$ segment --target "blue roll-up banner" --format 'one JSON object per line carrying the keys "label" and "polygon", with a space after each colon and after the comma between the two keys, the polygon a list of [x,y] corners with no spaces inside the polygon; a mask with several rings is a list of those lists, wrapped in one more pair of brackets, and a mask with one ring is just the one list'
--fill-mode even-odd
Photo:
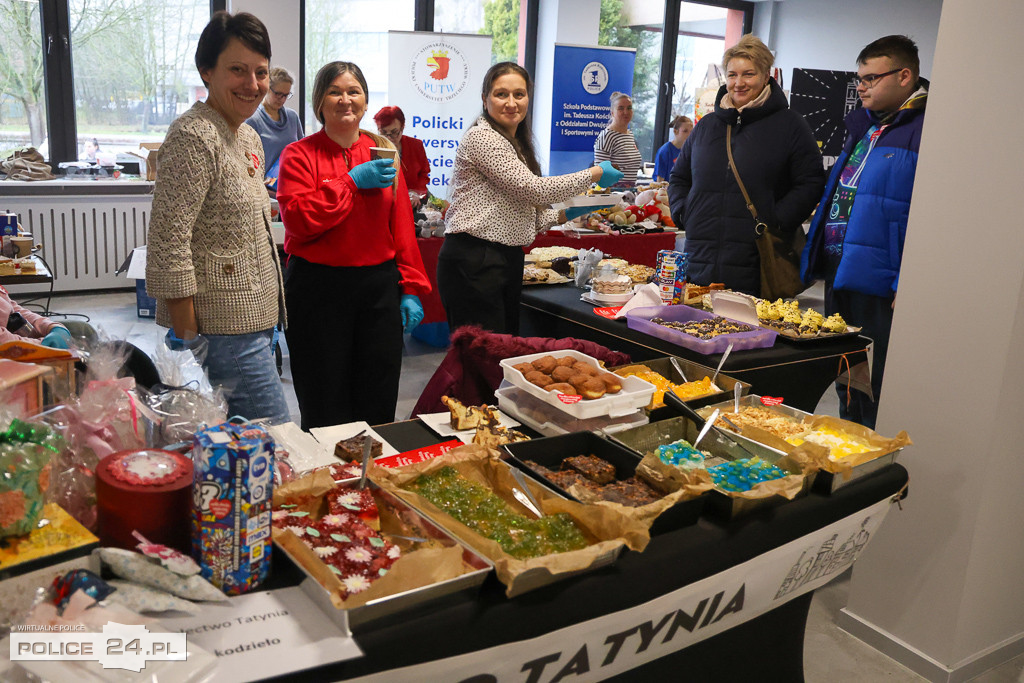
{"label": "blue roll-up banner", "polygon": [[635,50],[630,48],[564,45],[555,44],[554,58],[549,165],[549,175],[559,175],[581,170],[593,165],[593,149],[596,138],[609,123],[610,107],[609,96],[616,91],[632,95]]}

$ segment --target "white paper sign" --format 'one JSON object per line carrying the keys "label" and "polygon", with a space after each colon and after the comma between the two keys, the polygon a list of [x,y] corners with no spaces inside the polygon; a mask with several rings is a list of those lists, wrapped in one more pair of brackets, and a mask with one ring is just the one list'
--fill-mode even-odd
{"label": "white paper sign", "polygon": [[404,134],[423,141],[430,168],[429,192],[438,197],[448,200],[453,175],[455,155],[464,133],[482,113],[481,89],[484,75],[491,64],[491,37],[477,35],[390,31],[389,36],[389,70],[388,93],[391,105],[401,107],[406,118]]}
{"label": "white paper sign", "polygon": [[355,680],[419,683],[423,681],[488,681],[495,683],[529,680],[538,682],[606,679],[687,647],[764,614],[794,598],[827,583],[851,566],[883,521],[892,504],[888,498],[868,508],[739,565],[638,606],[555,631],[533,639],[511,643],[450,658],[381,673]]}
{"label": "white paper sign", "polygon": [[300,588],[296,586],[234,597],[224,603],[203,603],[201,612],[195,616],[161,620],[170,630],[184,631],[190,640],[218,657],[218,669],[211,681],[226,683],[256,680],[362,656],[362,652],[353,639],[345,636]]}

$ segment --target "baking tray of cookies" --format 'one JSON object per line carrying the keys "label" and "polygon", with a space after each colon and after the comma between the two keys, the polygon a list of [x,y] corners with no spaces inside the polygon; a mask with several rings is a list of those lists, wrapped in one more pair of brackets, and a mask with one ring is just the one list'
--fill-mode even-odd
{"label": "baking tray of cookies", "polygon": [[[532,466],[531,462],[550,470],[557,471],[564,468],[565,459],[577,456],[595,456],[613,467],[615,481],[627,480],[634,476],[641,459],[635,452],[618,443],[601,437],[591,432],[579,432],[506,445],[505,449],[509,456],[508,462],[558,494],[571,500],[579,500],[570,493]],[[652,536],[695,524],[704,507],[705,495],[691,500],[683,501],[669,508],[655,519],[650,530]]]}
{"label": "baking tray of cookies", "polygon": [[622,417],[631,414],[648,405],[655,390],[653,385],[636,377],[616,377],[622,389],[615,393],[604,393],[598,398],[580,400],[574,396],[547,390],[527,380],[525,374],[514,366],[528,363],[532,364],[542,358],[550,357],[556,360],[566,357],[585,362],[603,372],[607,372],[595,358],[574,350],[562,350],[545,353],[536,353],[504,359],[500,363],[506,381],[539,399],[579,419],[583,419],[606,416],[613,417]]}
{"label": "baking tray of cookies", "polygon": [[428,541],[439,543],[445,547],[462,546],[465,573],[454,578],[373,600],[361,606],[348,609],[334,609],[329,592],[313,576],[309,571],[280,545],[276,545],[275,551],[285,555],[307,575],[301,586],[303,591],[337,624],[345,631],[351,633],[364,632],[371,624],[375,628],[396,618],[407,618],[410,612],[429,608],[446,599],[455,599],[458,594],[464,593],[468,596],[475,594],[493,568],[492,563],[443,529],[418,510],[390,493],[369,482],[374,497],[380,506],[390,509],[407,526],[421,531]]}
{"label": "baking tray of cookies", "polygon": [[667,321],[684,323],[714,318],[713,314],[686,305],[673,305],[636,308],[626,313],[627,327],[705,355],[723,353],[731,343],[734,351],[772,347],[778,334],[775,330],[754,326],[751,331],[726,333],[707,340],[652,322],[653,318],[660,318]]}

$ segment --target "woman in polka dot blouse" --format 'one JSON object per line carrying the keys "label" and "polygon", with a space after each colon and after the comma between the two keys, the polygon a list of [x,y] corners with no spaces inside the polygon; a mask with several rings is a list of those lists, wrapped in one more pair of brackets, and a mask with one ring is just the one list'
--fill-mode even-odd
{"label": "woman in polka dot blouse", "polygon": [[470,323],[498,333],[517,333],[525,246],[531,244],[539,232],[566,219],[565,213],[552,210],[549,206],[585,192],[593,182],[609,187],[623,176],[607,162],[575,173],[542,178],[527,117],[532,83],[528,72],[517,64],[506,62],[493,65],[485,75],[482,91],[483,113],[464,135],[456,154],[451,204],[446,215],[445,241],[439,254],[437,282],[451,330]]}

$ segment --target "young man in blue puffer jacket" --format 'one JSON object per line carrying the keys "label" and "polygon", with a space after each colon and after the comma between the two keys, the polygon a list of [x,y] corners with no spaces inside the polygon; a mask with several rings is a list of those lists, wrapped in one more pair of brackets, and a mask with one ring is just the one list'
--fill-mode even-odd
{"label": "young man in blue puffer jacket", "polygon": [[863,326],[863,333],[875,340],[871,385],[872,395],[837,384],[840,400],[840,416],[872,428],[875,424],[909,212],[927,96],[927,82],[919,77],[919,59],[916,44],[906,36],[894,35],[881,38],[867,45],[858,56],[857,90],[864,108],[854,110],[845,119],[848,135],[812,221],[802,260],[802,276],[806,284],[817,278],[825,279],[825,306],[828,314],[840,313],[849,324]]}

